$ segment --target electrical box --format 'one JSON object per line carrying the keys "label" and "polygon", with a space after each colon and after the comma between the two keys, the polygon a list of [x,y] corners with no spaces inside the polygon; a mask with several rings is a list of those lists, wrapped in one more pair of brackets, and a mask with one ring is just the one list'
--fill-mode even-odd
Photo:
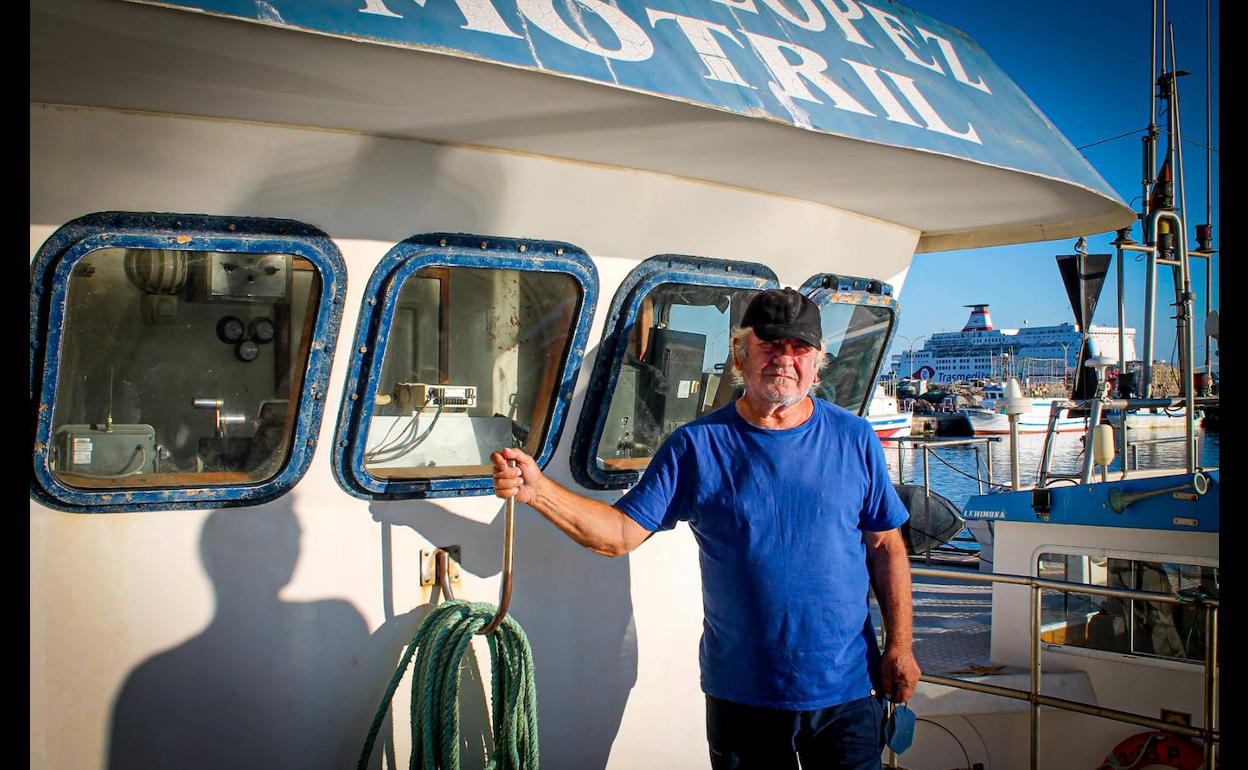
{"label": "electrical box", "polygon": [[473,386],[435,385],[420,383],[401,382],[396,384],[393,396],[402,412],[414,412],[426,407],[463,410],[477,407],[477,388]]}
{"label": "electrical box", "polygon": [[287,302],[290,287],[292,258],[287,254],[235,253],[210,252],[205,254],[194,274],[194,286],[191,296],[200,301],[265,302]]}
{"label": "electrical box", "polygon": [[661,441],[678,427],[695,418],[699,412],[703,360],[707,336],[702,334],[665,329],[654,329],[651,333],[650,345],[647,351],[647,365],[642,368],[642,375],[639,385],[639,394],[657,424]]}
{"label": "electrical box", "polygon": [[86,475],[91,477],[116,479],[153,471],[156,458],[155,431],[151,425],[138,424],[134,425],[114,425],[108,428],[97,425],[63,425],[54,434],[52,463],[54,470],[65,473]]}

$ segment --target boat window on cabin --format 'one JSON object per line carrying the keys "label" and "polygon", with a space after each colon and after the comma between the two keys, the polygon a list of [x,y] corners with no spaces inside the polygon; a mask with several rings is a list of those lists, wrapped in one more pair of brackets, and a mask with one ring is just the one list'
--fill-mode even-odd
{"label": "boat window on cabin", "polygon": [[[1041,634],[1043,642],[1084,648],[1203,662],[1205,645],[1204,609],[1193,606],[1048,591],[1043,593]],[[1169,593],[1218,595],[1218,569],[1214,567],[1079,555],[1046,553],[1039,556],[1038,577],[1092,585]]]}
{"label": "boat window on cabin", "polygon": [[828,364],[821,372],[814,393],[819,397],[856,413],[868,398],[872,379],[882,355],[893,313],[888,308],[868,305],[829,304],[821,307],[821,322],[824,342],[829,358]]}
{"label": "boat window on cabin", "polygon": [[311,261],[285,254],[235,253],[140,249],[102,249],[90,253],[76,265],[68,281],[50,451],[50,468],[61,482],[73,487],[120,489],[222,485],[261,482],[278,474],[289,455],[295,415],[316,315],[321,278]]}
{"label": "boat window on cabin", "polygon": [[601,470],[643,469],[663,441],[678,427],[732,400],[738,390],[731,377],[731,329],[738,324],[756,290],[674,284],[659,284],[643,299],[635,322],[630,326],[629,337],[595,459]]}
{"label": "boat window on cabin", "polygon": [[490,454],[504,447],[518,447],[533,455],[540,451],[556,400],[562,363],[571,337],[582,292],[573,277],[562,273],[453,267],[425,267],[408,277],[400,287],[382,361],[382,368],[366,436],[364,467],[373,477],[391,479],[479,476],[490,472]]}

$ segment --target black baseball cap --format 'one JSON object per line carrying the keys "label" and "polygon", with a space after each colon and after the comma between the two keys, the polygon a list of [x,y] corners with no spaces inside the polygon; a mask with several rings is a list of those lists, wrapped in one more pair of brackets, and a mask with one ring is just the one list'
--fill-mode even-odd
{"label": "black baseball cap", "polygon": [[745,328],[751,328],[757,337],[763,340],[794,339],[800,340],[816,348],[822,348],[821,318],[818,306],[809,298],[790,288],[765,290],[756,295],[746,308],[741,324]]}

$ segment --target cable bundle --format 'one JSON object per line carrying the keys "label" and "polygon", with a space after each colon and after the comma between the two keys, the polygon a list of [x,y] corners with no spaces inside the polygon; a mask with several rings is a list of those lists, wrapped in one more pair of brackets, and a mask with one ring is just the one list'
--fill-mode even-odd
{"label": "cable bundle", "polygon": [[[488,624],[498,610],[495,605],[452,600],[437,606],[422,622],[405,651],[381,701],[362,750],[357,768],[364,770],[394,694],[415,653],[416,659],[411,702],[412,749],[409,766],[414,770],[460,770],[459,666],[473,635]],[[509,614],[495,632],[487,636],[492,668],[492,723],[494,744],[486,770],[539,770],[539,755],[536,694],[533,660],[527,637],[519,625]]]}

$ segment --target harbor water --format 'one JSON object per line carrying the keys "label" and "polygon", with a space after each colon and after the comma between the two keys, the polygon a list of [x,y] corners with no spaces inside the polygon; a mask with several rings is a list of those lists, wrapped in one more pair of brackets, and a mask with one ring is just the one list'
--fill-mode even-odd
{"label": "harbor water", "polygon": [[[928,468],[931,489],[954,503],[961,509],[972,496],[991,491],[987,482],[980,486],[975,476],[987,480],[988,444],[939,447],[939,439],[929,442]],[[1174,431],[1147,433],[1133,449],[1132,466],[1142,469],[1157,468],[1181,468],[1185,465],[1183,433]],[[892,480],[898,482],[899,462],[904,483],[921,485],[924,481],[923,454],[917,443],[883,440],[883,444]],[[1083,433],[1056,433],[1050,474],[1067,475],[1080,473],[1084,460]],[[1019,436],[1020,482],[1024,485],[1034,484],[1038,476],[1044,445],[1044,434],[1024,434]],[[1009,436],[991,442],[991,478],[999,490],[1007,490],[1010,482],[1010,457]],[[1216,468],[1219,462],[1219,433],[1198,431],[1197,438],[1200,450],[1200,468]],[[956,538],[964,544],[972,537],[964,528]],[[1110,468],[1121,470],[1122,457],[1116,457]]]}

